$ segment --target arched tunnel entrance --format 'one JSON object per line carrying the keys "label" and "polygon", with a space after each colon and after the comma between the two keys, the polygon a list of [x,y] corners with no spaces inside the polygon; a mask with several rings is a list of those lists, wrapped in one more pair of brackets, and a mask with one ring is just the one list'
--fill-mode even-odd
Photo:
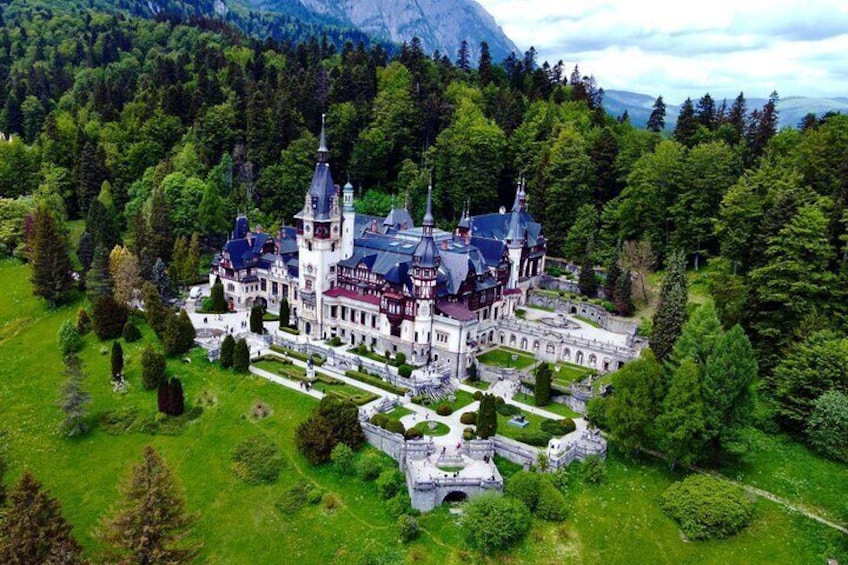
{"label": "arched tunnel entrance", "polygon": [[460,491],[450,491],[444,498],[442,502],[444,504],[453,504],[457,503],[464,502],[468,499],[467,493]]}

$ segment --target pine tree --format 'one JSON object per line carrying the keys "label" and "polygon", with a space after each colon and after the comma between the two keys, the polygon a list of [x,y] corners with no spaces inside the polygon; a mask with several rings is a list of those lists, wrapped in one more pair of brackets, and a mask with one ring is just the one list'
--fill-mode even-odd
{"label": "pine tree", "polygon": [[173,316],[173,312],[163,305],[158,289],[151,283],[143,283],[141,295],[144,306],[144,311],[145,319],[160,339],[163,338],[167,325],[168,320]]}
{"label": "pine tree", "polygon": [[170,279],[176,283],[179,288],[185,285],[185,267],[188,251],[188,242],[185,237],[181,236],[175,241],[171,257]]}
{"label": "pine tree", "polygon": [[86,231],[90,233],[95,246],[100,246],[108,250],[112,250],[120,241],[120,234],[114,213],[107,209],[99,199],[93,199],[90,205],[86,219]]}
{"label": "pine tree", "polygon": [[663,368],[650,350],[643,350],[641,357],[627,364],[615,373],[612,382],[614,393],[607,402],[606,417],[612,437],[625,449],[638,452],[640,447],[652,445],[656,434],[655,421],[660,412],[663,395]]}
{"label": "pine tree", "polygon": [[[622,273],[622,270],[620,264],[620,254],[617,249],[606,271],[606,275],[603,286],[604,297],[608,300],[613,300],[616,285]],[[629,271],[626,275],[630,276]]]}
{"label": "pine tree", "polygon": [[173,416],[178,416],[184,413],[184,395],[180,379],[175,377],[161,382],[158,388],[158,411]]}
{"label": "pine tree", "polygon": [[254,305],[251,309],[249,321],[250,328],[250,332],[260,334],[264,333],[263,319],[264,313],[264,308],[259,305]]}
{"label": "pine tree", "polygon": [[705,407],[707,434],[710,440],[713,464],[718,466],[723,451],[729,448],[733,451],[742,451],[742,446],[738,443],[739,432],[751,422],[754,403],[754,387],[758,373],[758,365],[750,342],[741,326],[735,325],[718,340],[707,362],[703,382],[703,398]]}
{"label": "pine tree", "polygon": [[179,355],[187,352],[192,348],[196,334],[195,329],[188,315],[185,310],[181,310],[179,315],[170,317],[167,323],[164,336],[164,342],[165,350],[168,355]]}
{"label": "pine tree", "polygon": [[677,366],[687,359],[692,360],[702,371],[717,342],[724,333],[716,311],[714,302],[708,299],[694,311],[692,315],[682,327],[680,336],[674,346],[669,358],[673,365]]}
{"label": "pine tree", "polygon": [[681,107],[674,133],[674,139],[681,144],[691,148],[694,143],[695,134],[697,133],[698,123],[695,113],[694,106],[690,98],[687,98]]}
{"label": "pine tree", "polygon": [[92,235],[88,231],[84,231],[81,235],[79,240],[76,253],[82,267],[82,272],[87,273],[91,267],[94,256],[94,247]]}
{"label": "pine tree", "polygon": [[72,526],[62,517],[60,502],[41,489],[42,485],[29,471],[25,471],[9,494],[8,507],[0,515],[0,562],[8,564],[55,564],[72,565],[84,563],[81,545],[71,536]]}
{"label": "pine tree", "polygon": [[224,288],[218,276],[211,288],[210,296],[212,305],[212,312],[219,313],[226,312],[228,309],[224,293]]}
{"label": "pine tree", "polygon": [[130,477],[121,487],[123,502],[114,515],[104,521],[102,530],[98,534],[103,543],[110,548],[110,552],[116,561],[146,564],[162,563],[179,564],[192,562],[197,552],[197,546],[187,541],[193,519],[185,512],[185,500],[173,474],[157,451],[149,446],[144,449],[141,462],[134,467]]}
{"label": "pine tree", "polygon": [[123,329],[128,317],[128,313],[126,307],[116,302],[112,296],[108,295],[101,295],[95,299],[92,311],[92,326],[95,333],[99,339],[104,340],[117,338],[121,336]]}
{"label": "pine tree", "polygon": [[279,320],[280,328],[285,328],[290,326],[290,306],[288,301],[286,297],[283,297],[280,303]]}
{"label": "pine tree", "polygon": [[95,201],[107,176],[105,165],[105,155],[102,149],[90,141],[86,140],[79,154],[77,165],[77,179],[79,210],[83,213],[88,211],[93,201]]}
{"label": "pine tree", "polygon": [[632,281],[629,272],[621,272],[617,279],[612,298],[613,304],[618,315],[628,317],[633,315],[635,308],[632,298]]}
{"label": "pine tree", "polygon": [[581,269],[578,280],[578,288],[581,294],[588,297],[595,297],[597,293],[597,281],[594,270],[594,265],[590,257],[585,255],[581,264]]}
{"label": "pine tree", "polygon": [[481,398],[478,412],[476,432],[481,439],[487,439],[495,435],[497,431],[497,413],[495,407],[495,396],[490,394],[486,394]]}
{"label": "pine tree", "polygon": [[198,278],[200,266],[200,248],[198,235],[195,231],[191,236],[184,265],[184,276],[185,284],[189,285],[195,282]]}
{"label": "pine tree", "polygon": [[663,402],[663,411],[656,421],[660,432],[659,445],[666,455],[672,467],[679,462],[686,465],[694,463],[701,455],[705,440],[706,427],[704,406],[701,393],[701,372],[692,359],[687,358],[681,363],[672,376],[668,392]]}
{"label": "pine tree", "polygon": [[478,81],[482,88],[484,87],[492,81],[492,61],[488,43],[484,41],[480,45],[480,54],[478,64]]}
{"label": "pine tree", "polygon": [[233,368],[238,373],[246,373],[249,371],[250,357],[250,351],[247,343],[244,339],[240,339],[235,342],[233,354]]}
{"label": "pine tree", "polygon": [[39,206],[34,213],[32,232],[29,245],[30,249],[29,259],[32,267],[30,279],[33,289],[33,294],[48,301],[51,308],[55,308],[57,304],[73,286],[73,280],[71,276],[72,265],[68,252],[66,240],[51,211],[43,206]]}
{"label": "pine tree", "polygon": [[150,390],[157,388],[161,382],[166,379],[166,368],[167,364],[164,355],[158,353],[149,345],[143,350],[141,359],[142,371],[142,383],[145,389]]}
{"label": "pine tree", "polygon": [[227,334],[221,343],[220,356],[220,363],[223,368],[229,368],[233,367],[234,357],[234,351],[236,343],[232,335]]}
{"label": "pine tree", "polygon": [[543,362],[536,368],[535,375],[534,400],[536,406],[545,406],[551,403],[551,386],[552,376],[550,364]]}
{"label": "pine tree", "polygon": [[658,361],[664,361],[671,352],[679,336],[687,315],[686,307],[688,300],[687,282],[685,272],[685,254],[681,251],[674,251],[668,257],[666,263],[666,273],[662,286],[658,308],[653,318],[653,323],[650,346]]}
{"label": "pine tree", "polygon": [[652,110],[647,122],[647,129],[652,132],[659,133],[664,129],[665,125],[666,106],[661,95],[655,99]]}
{"label": "pine tree", "polygon": [[459,49],[456,64],[456,66],[460,71],[469,72],[471,68],[470,59],[470,52],[468,43],[466,40],[462,40]]}
{"label": "pine tree", "polygon": [[161,299],[168,299],[174,296],[175,292],[164,262],[161,258],[157,258],[153,268],[152,278],[151,282],[156,288]]}
{"label": "pine tree", "polygon": [[88,413],[87,406],[91,401],[91,396],[82,390],[82,382],[84,375],[82,360],[76,355],[70,355],[64,358],[64,374],[68,379],[62,388],[62,399],[60,404],[65,416],[60,428],[67,437],[74,437],[84,434],[88,429],[85,419]]}
{"label": "pine tree", "polygon": [[696,115],[697,122],[708,130],[711,131],[715,130],[717,125],[717,112],[715,102],[709,93],[708,93],[699,99],[697,106]]}
{"label": "pine tree", "polygon": [[152,257],[159,258],[167,262],[170,258],[172,246],[170,213],[166,199],[161,188],[157,187],[152,193],[150,203],[150,214],[148,223],[149,231],[149,236],[148,249]]}
{"label": "pine tree", "polygon": [[124,364],[123,351],[119,341],[115,341],[112,346],[111,353],[111,374],[113,379],[116,380],[121,378]]}
{"label": "pine tree", "polygon": [[95,248],[92,264],[86,276],[86,286],[88,299],[93,302],[97,297],[105,295],[111,295],[112,289],[112,283],[109,272],[109,252],[102,245]]}

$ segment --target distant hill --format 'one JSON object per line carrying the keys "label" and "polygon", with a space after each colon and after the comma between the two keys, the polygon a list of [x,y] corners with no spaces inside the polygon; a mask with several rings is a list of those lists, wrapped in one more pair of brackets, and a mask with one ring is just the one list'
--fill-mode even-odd
{"label": "distant hill", "polygon": [[[780,99],[778,104],[780,128],[787,126],[797,127],[806,114],[813,113],[819,116],[830,111],[848,114],[848,97],[823,98],[801,97],[788,97]],[[645,127],[647,120],[650,115],[655,98],[644,94],[617,90],[605,90],[603,104],[608,113],[615,116],[621,116],[626,109],[632,123],[638,127]],[[666,129],[673,129],[683,101],[678,104],[671,104],[669,100],[664,98],[666,105]],[[768,100],[761,98],[747,98],[746,103],[749,112],[754,109],[761,108]],[[697,102],[699,95],[692,97],[693,102]],[[734,100],[728,100],[728,107]],[[716,100],[717,106],[722,100]]]}
{"label": "distant hill", "polygon": [[385,39],[398,44],[416,37],[420,38],[424,50],[428,55],[437,50],[455,60],[461,40],[467,40],[471,49],[472,61],[476,63],[480,43],[486,40],[495,61],[499,62],[517,48],[487,11],[475,0],[240,0],[249,4],[252,8],[271,13],[292,14],[301,13],[305,10],[320,17],[329,17],[336,21],[361,30],[375,37]]}

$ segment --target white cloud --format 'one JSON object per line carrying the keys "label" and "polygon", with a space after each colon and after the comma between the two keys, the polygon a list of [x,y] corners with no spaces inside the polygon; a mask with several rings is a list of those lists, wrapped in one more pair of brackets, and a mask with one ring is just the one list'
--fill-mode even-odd
{"label": "white cloud", "polygon": [[635,2],[631,0],[477,0],[493,15],[509,37],[522,49],[536,46],[539,60],[563,61],[570,67],[577,63],[584,74],[593,74],[603,88],[628,90],[663,96],[671,102],[678,102],[687,96],[696,98],[708,91],[716,98],[733,97],[743,90],[750,97],[765,97],[774,89],[783,96],[848,96],[845,71],[848,67],[848,2],[832,0],[715,0],[708,4],[684,6],[675,1]]}

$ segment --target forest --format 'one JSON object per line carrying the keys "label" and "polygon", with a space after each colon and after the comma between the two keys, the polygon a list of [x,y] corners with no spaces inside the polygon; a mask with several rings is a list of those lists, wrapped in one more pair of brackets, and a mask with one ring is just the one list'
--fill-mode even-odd
{"label": "forest", "polygon": [[[716,436],[741,453],[738,438],[691,428],[684,441],[653,437],[644,429],[616,429],[616,410],[640,410],[647,429],[664,401],[664,423],[683,432],[687,422],[668,421],[687,412],[686,385],[720,373],[733,363],[747,381],[745,422],[771,433],[786,432],[834,459],[848,460],[843,430],[848,430],[848,340],[845,336],[848,281],[848,115],[808,116],[798,127],[776,131],[780,97],[773,92],[763,108],[749,108],[742,93],[733,101],[716,101],[708,94],[685,102],[673,131],[666,129],[663,97],[657,98],[647,129],[633,128],[626,116],[609,116],[603,109],[600,82],[561,62],[537,61],[535,49],[494,62],[483,43],[479,60],[469,61],[467,45],[457,45],[457,54],[424,53],[416,39],[397,48],[343,33],[308,37],[256,30],[263,40],[220,21],[173,12],[151,19],[83,7],[55,9],[50,5],[14,0],[0,7],[0,255],[33,261],[35,293],[58,305],[74,283],[55,274],[72,261],[39,265],[38,258],[57,257],[76,247],[83,276],[98,263],[103,270],[116,244],[137,259],[138,277],[157,283],[166,265],[178,280],[189,255],[213,252],[224,240],[237,213],[246,211],[251,224],[272,232],[293,220],[312,176],[321,122],[325,118],[331,165],[337,183],[349,179],[357,189],[358,212],[387,214],[393,198],[408,202],[413,218],[421,218],[428,183],[432,177],[435,218],[440,228],[452,229],[466,205],[474,215],[511,204],[519,177],[526,179],[529,212],[543,225],[549,256],[626,272],[637,280],[666,265],[660,310],[684,293],[670,335],[662,336],[662,314],[654,318],[655,358],[642,358],[628,374],[658,390],[628,406],[623,396],[595,412],[625,446],[661,447],[682,462],[705,462],[717,456]],[[697,316],[685,301],[686,271],[700,273],[711,300]],[[744,349],[732,348],[749,339],[756,365],[744,367]],[[85,232],[71,243],[66,224],[85,221]],[[707,393],[720,405],[723,384]],[[620,257],[641,254],[642,260],[623,265]]]}

